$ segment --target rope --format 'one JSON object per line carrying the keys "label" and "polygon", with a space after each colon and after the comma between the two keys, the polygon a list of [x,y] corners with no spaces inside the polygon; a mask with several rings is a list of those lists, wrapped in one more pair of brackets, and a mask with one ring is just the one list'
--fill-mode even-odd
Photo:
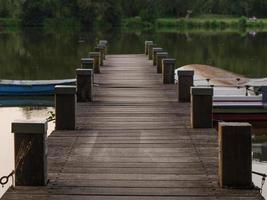
{"label": "rope", "polygon": [[3,189],[4,185],[6,185],[9,181],[10,178],[13,178],[13,176],[15,173],[14,169],[8,176],[4,176],[0,178],[0,183],[2,186]]}
{"label": "rope", "polygon": [[236,80],[238,82],[242,79],[240,78],[201,78],[203,79],[200,78],[198,79],[194,79],[197,81],[203,81],[218,80]]}
{"label": "rope", "polygon": [[262,176],[262,178],[260,192],[262,195],[263,186],[264,186],[267,175],[267,174],[260,173],[258,172],[252,171],[253,174],[260,176]]}
{"label": "rope", "polygon": [[[16,165],[15,166],[15,170],[12,170],[12,171],[9,175],[1,177],[0,179],[0,183],[2,186],[3,187],[8,183],[10,178],[12,178],[12,180],[13,180],[15,173],[20,163],[23,162],[23,159],[29,152],[30,151],[34,140],[33,140],[26,142],[26,140],[23,140],[20,146],[16,157],[15,160]],[[23,163],[22,164],[23,166]]]}

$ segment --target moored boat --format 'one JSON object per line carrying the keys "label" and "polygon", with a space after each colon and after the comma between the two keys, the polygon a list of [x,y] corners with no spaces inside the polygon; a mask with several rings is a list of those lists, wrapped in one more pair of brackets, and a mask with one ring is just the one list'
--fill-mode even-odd
{"label": "moored boat", "polygon": [[32,96],[26,95],[28,96],[0,96],[0,107],[21,107],[32,106],[53,107],[54,105],[54,98],[52,95],[48,96],[41,95],[37,96]]}
{"label": "moored boat", "polygon": [[249,96],[235,95],[218,95],[213,97],[213,117],[215,121],[236,121],[240,122],[245,121],[253,122],[258,121],[267,121],[267,110],[266,93],[261,94]]}
{"label": "moored boat", "polygon": [[62,80],[40,80],[36,81],[22,80],[0,80],[0,96],[10,96],[17,95],[15,96],[22,95],[50,95],[54,94],[54,89],[55,85],[72,85],[76,84],[76,79],[64,79]]}
{"label": "moored boat", "polygon": [[[211,66],[195,64],[187,65],[179,68],[176,70],[194,70],[194,86],[199,87],[214,87],[213,106],[213,118],[215,122],[223,121],[248,122],[267,122],[267,78],[253,79],[248,78],[238,74],[235,74],[231,72]],[[176,75],[176,79],[178,78]]]}

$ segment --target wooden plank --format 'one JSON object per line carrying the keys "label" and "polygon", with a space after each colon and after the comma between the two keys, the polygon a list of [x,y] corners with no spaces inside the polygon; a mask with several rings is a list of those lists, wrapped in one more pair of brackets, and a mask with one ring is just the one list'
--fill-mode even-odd
{"label": "wooden plank", "polygon": [[176,84],[163,85],[161,75],[156,73],[156,69],[144,55],[109,55],[100,73],[95,75],[94,102],[86,103],[79,103],[77,107],[77,131],[56,131],[51,134],[48,140],[48,177],[50,181],[47,187],[18,187],[14,190],[9,190],[3,199],[8,200],[26,199],[51,200],[107,200],[187,200],[236,199],[249,200],[262,199],[258,190],[235,190],[218,188],[217,169],[218,150],[217,133],[214,129],[190,129],[189,103],[179,103],[176,98]]}
{"label": "wooden plank", "polygon": [[[34,200],[38,199],[39,200],[66,200],[64,199],[73,200],[122,200],[212,200],[215,198],[213,197],[206,197],[190,196],[186,197],[182,196],[173,197],[169,197],[159,196],[161,197],[153,196],[152,197],[146,196],[107,196],[103,195],[99,196],[89,195],[91,196],[79,195],[73,195],[75,196],[67,195],[33,195],[35,196],[21,194],[19,198],[16,194],[10,194],[5,198],[3,200],[11,199],[9,200],[22,200],[20,199]],[[249,200],[253,200],[255,199],[249,198]]]}
{"label": "wooden plank", "polygon": [[84,180],[67,180],[69,181],[63,180],[58,180],[54,182],[51,182],[51,184],[66,187],[64,186],[73,187],[77,187],[77,185],[82,187],[86,186],[89,187],[110,187],[115,188],[113,187],[123,188],[121,187],[128,188],[134,188],[132,187],[138,188],[136,187],[143,188],[147,188],[151,187],[156,188],[189,188],[193,187],[198,188],[206,187],[207,188],[212,187],[213,183],[205,181],[153,181],[148,181],[120,180],[96,180],[92,181]]}

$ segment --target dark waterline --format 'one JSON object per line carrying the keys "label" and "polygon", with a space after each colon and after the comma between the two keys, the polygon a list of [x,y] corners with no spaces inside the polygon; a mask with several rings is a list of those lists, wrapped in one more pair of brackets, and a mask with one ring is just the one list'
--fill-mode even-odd
{"label": "dark waterline", "polygon": [[89,51],[92,51],[96,43],[100,39],[107,39],[109,42],[109,54],[144,53],[144,40],[154,40],[169,53],[172,57],[176,58],[178,67],[188,64],[206,64],[226,69],[233,72],[253,78],[258,78],[267,77],[267,69],[265,65],[267,62],[267,49],[265,46],[267,42],[267,33],[258,33],[254,36],[250,35],[241,35],[237,33],[190,33],[186,34],[174,33],[158,33],[152,32],[148,33],[136,32],[123,32],[117,29],[106,31],[78,32],[58,32],[48,33],[38,29],[27,29],[27,30],[8,32],[0,32],[0,79],[30,79],[34,80],[41,79],[55,79],[74,78],[75,69],[79,67],[80,58],[87,56]]}

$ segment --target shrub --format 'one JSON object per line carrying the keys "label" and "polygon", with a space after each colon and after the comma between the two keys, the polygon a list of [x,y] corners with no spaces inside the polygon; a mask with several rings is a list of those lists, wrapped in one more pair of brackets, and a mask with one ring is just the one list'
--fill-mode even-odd
{"label": "shrub", "polygon": [[244,29],[247,27],[247,18],[243,16],[238,20],[239,28]]}

